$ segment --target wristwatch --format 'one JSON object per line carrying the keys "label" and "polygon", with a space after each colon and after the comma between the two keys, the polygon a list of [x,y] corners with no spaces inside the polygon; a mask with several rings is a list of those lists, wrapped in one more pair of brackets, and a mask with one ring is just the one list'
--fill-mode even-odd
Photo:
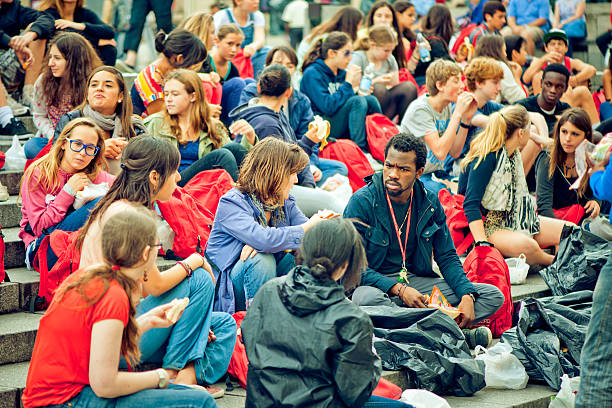
{"label": "wristwatch", "polygon": [[156,370],[156,371],[159,377],[159,381],[157,387],[159,389],[163,389],[167,388],[170,379],[168,374],[167,371],[162,368],[160,368]]}
{"label": "wristwatch", "polygon": [[478,293],[474,292],[468,294],[472,299],[474,303],[475,303],[478,296]]}

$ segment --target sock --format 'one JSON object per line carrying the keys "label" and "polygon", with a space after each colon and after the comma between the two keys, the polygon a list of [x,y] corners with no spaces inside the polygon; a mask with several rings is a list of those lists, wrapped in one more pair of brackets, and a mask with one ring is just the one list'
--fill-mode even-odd
{"label": "sock", "polygon": [[0,108],[0,125],[4,127],[5,126],[7,125],[14,116],[10,107],[8,106],[3,106],[1,107]]}

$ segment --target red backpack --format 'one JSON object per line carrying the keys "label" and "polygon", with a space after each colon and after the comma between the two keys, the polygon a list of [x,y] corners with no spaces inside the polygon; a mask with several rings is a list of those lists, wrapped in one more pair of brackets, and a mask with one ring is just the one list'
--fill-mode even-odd
{"label": "red backpack", "polygon": [[499,337],[512,326],[513,304],[511,292],[511,287],[508,267],[501,253],[491,245],[484,244],[475,247],[468,255],[463,265],[465,271],[469,280],[475,283],[485,283],[493,285],[500,289],[505,298],[504,302],[498,311],[493,315],[477,324],[477,326],[485,326],[489,327],[494,337]]}
{"label": "red backpack", "polygon": [[374,171],[363,151],[352,141],[347,139],[339,139],[334,142],[328,144],[320,153],[320,157],[343,162],[348,167],[348,177],[353,193],[365,185],[364,178],[374,173]]}
{"label": "red backpack", "polygon": [[378,113],[366,116],[365,123],[368,144],[372,157],[380,161],[384,161],[384,152],[387,142],[395,135],[399,134],[400,132],[396,125],[388,118],[385,115]]}
{"label": "red backpack", "polygon": [[470,246],[475,241],[469,229],[468,222],[463,209],[464,196],[458,194],[452,195],[446,188],[439,191],[438,196],[439,200],[443,207],[446,217],[446,222],[455,246],[457,255],[461,255],[465,253]]}
{"label": "red backpack", "polygon": [[184,188],[177,187],[169,201],[157,203],[162,216],[168,223],[175,234],[172,251],[178,257],[185,258],[195,252],[203,253],[209,236],[220,197],[233,187],[232,179],[224,169],[201,172],[189,181]]}
{"label": "red backpack", "polygon": [[[451,50],[451,53],[453,56],[456,55],[459,48],[464,42],[464,39],[470,36],[474,30],[480,27],[475,23],[471,23],[463,28],[456,39]],[[475,46],[476,41],[479,36],[477,35],[474,39],[472,45]]]}

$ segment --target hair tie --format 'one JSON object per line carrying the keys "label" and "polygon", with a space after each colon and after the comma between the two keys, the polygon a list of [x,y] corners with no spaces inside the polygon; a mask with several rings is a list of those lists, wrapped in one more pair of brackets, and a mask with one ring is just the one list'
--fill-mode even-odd
{"label": "hair tie", "polygon": [[321,43],[323,44],[327,38],[328,34],[329,33],[325,33],[321,35]]}
{"label": "hair tie", "polygon": [[110,268],[114,271],[116,271],[120,270],[120,266],[118,265],[114,265]]}
{"label": "hair tie", "polygon": [[128,170],[127,166],[123,163],[120,163],[120,167],[124,170]]}

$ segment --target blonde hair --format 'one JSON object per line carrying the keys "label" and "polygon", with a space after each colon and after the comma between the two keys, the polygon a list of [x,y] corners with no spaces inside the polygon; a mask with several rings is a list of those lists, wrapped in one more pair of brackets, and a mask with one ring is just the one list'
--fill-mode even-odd
{"label": "blonde hair", "polygon": [[[91,118],[83,117],[70,121],[65,127],[54,143],[49,153],[40,158],[27,168],[22,179],[22,183],[28,189],[39,186],[48,191],[52,191],[59,187],[60,181],[58,170],[64,157],[65,150],[63,149],[66,139],[69,139],[75,129],[80,126],[90,127],[98,134],[98,140],[96,144],[99,149],[98,153],[82,171],[93,181],[98,175],[101,169],[107,165],[104,156],[104,144],[105,138],[102,130]],[[36,169],[40,170],[37,186],[29,186],[30,179]]]}
{"label": "blonde hair", "polygon": [[355,50],[369,50],[372,45],[375,44],[380,46],[391,45],[395,47],[398,43],[397,35],[393,28],[387,25],[381,24],[377,24],[369,28],[367,37],[360,38],[356,44]]}
{"label": "blonde hair", "polygon": [[461,67],[453,61],[439,59],[432,62],[426,70],[426,86],[430,96],[434,96],[438,94],[440,90],[436,87],[438,82],[445,84],[451,76],[460,75],[462,71]]}
{"label": "blonde hair", "polygon": [[178,27],[186,30],[192,33],[198,37],[204,44],[207,50],[210,51],[214,45],[209,43],[210,34],[209,36],[211,26],[213,26],[213,17],[209,13],[205,12],[198,12],[184,19]]}
{"label": "blonde hair", "polygon": [[485,129],[480,133],[475,136],[470,145],[470,149],[461,163],[461,169],[465,170],[471,161],[477,160],[474,166],[474,169],[480,164],[487,154],[499,151],[505,144],[508,139],[513,135],[516,130],[522,129],[526,129],[530,122],[527,110],[522,105],[512,105],[503,108],[499,111],[494,113],[489,116],[489,121]]}
{"label": "blonde hair", "polygon": [[[64,13],[63,0],[42,0],[37,9],[40,11],[44,11],[48,9],[52,8],[57,10],[61,18],[65,18],[66,16]],[[77,0],[76,8],[82,8],[85,4],[85,0]]]}
{"label": "blonde hair", "polygon": [[[175,69],[165,80],[166,84],[169,80],[176,80],[183,85],[187,94],[195,94],[195,100],[192,106],[189,121],[193,128],[197,130],[207,132],[209,137],[213,144],[214,149],[222,148],[223,142],[223,136],[218,130],[218,126],[222,126],[218,121],[212,118],[209,106],[205,97],[205,93],[202,82],[197,73],[193,71],[185,69]],[[173,115],[169,114],[165,106],[163,112],[164,121],[169,127],[170,131],[176,138],[179,143],[185,143],[178,121],[178,115]]]}
{"label": "blonde hair", "polygon": [[504,76],[502,68],[493,58],[487,57],[477,57],[472,59],[464,72],[466,80],[467,89],[471,92],[476,91],[476,83],[481,83],[489,79],[501,80]]}

